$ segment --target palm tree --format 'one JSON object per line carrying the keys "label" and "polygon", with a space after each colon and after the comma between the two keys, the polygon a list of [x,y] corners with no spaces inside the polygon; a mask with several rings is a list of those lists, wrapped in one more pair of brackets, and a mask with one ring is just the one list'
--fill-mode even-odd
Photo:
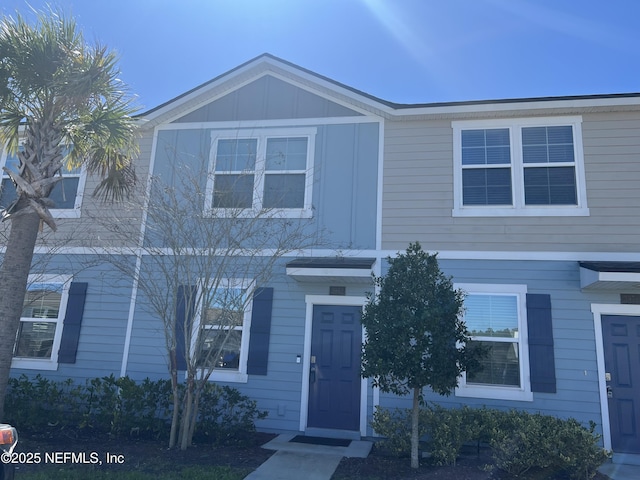
{"label": "palm tree", "polygon": [[135,179],[131,162],[137,151],[131,98],[118,78],[115,54],[100,45],[87,45],[73,20],[54,10],[34,12],[34,21],[30,24],[23,16],[6,17],[0,21],[0,140],[19,160],[17,169],[3,168],[16,188],[16,199],[1,212],[2,220],[10,220],[10,230],[0,274],[0,421],[3,416],[4,397],[9,376],[15,338],[19,324],[29,272],[38,233],[44,222],[55,231],[56,225],[49,209],[54,206],[49,196],[57,182],[61,181],[61,169],[84,167],[89,174],[98,175],[101,180],[94,194],[105,200],[117,200],[129,194]]}

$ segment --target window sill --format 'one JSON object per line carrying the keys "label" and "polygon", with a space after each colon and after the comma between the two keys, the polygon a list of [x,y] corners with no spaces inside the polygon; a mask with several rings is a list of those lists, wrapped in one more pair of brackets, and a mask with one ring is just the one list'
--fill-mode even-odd
{"label": "window sill", "polygon": [[53,361],[50,359],[38,359],[26,358],[12,358],[11,369],[28,369],[39,370],[54,371],[58,369],[58,363]]}
{"label": "window sill", "polygon": [[81,212],[80,208],[75,208],[73,209],[52,209],[51,214],[54,219],[75,218],[81,218]]}
{"label": "window sill", "polygon": [[293,218],[299,218],[304,219],[313,217],[313,209],[309,208],[305,209],[277,209],[265,210],[243,209],[225,209],[221,208],[217,209],[206,209],[204,213],[207,218],[249,218],[270,219]]}
{"label": "window sill", "polygon": [[494,386],[470,386],[465,385],[455,388],[455,397],[494,399],[503,400],[528,401],[529,402],[533,401],[533,395],[531,391],[520,388],[514,388]]}
{"label": "window sill", "polygon": [[535,217],[555,216],[562,217],[567,217],[590,216],[589,208],[583,207],[552,207],[536,207],[526,208],[504,207],[468,207],[454,208],[452,211],[452,217]]}
{"label": "window sill", "polygon": [[[248,383],[248,374],[237,371],[233,371],[217,370],[214,369],[210,376],[208,380],[211,381],[227,382],[232,383]],[[198,370],[198,378],[202,378],[203,372],[202,370]]]}

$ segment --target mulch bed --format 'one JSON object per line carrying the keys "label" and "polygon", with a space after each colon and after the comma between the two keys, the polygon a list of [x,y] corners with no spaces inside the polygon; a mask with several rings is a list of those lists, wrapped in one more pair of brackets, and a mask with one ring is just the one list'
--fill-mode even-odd
{"label": "mulch bed", "polygon": [[[92,452],[103,463],[94,465],[78,465],[79,468],[91,468],[103,470],[114,470],[123,469],[129,471],[136,470],[146,472],[155,472],[160,468],[164,471],[171,470],[181,470],[184,466],[199,465],[215,465],[255,469],[269,458],[275,452],[260,447],[276,436],[272,434],[255,433],[247,446],[228,446],[220,447],[209,444],[196,444],[184,451],[174,449],[168,450],[166,441],[141,439],[121,439],[84,437],[80,438],[72,438],[61,435],[57,439],[43,438],[33,435],[21,434],[15,452],[40,453],[40,465],[20,465],[17,471],[32,472],[43,468],[45,461],[45,453],[62,452],[85,453],[85,458],[90,460]],[[107,454],[113,459],[121,459],[125,462],[120,464],[115,461],[107,463]],[[78,457],[74,460],[67,460],[69,465],[77,464]],[[58,460],[65,458],[59,455]]]}
{"label": "mulch bed", "polygon": [[[160,440],[94,438],[90,437],[72,438],[61,435],[56,440],[25,434],[21,435],[16,452],[40,453],[43,459],[45,452],[84,452],[88,455],[93,451],[103,461],[101,465],[80,465],[79,468],[88,468],[112,470],[125,469],[145,472],[180,470],[185,466],[200,465],[214,465],[254,469],[267,460],[275,451],[260,448],[277,435],[256,432],[246,446],[216,446],[205,444],[197,444],[184,451],[175,449],[169,450],[165,442]],[[492,460],[487,450],[465,452],[458,461],[456,466],[436,467],[429,464],[429,459],[422,459],[419,470],[410,469],[410,458],[399,458],[388,455],[374,446],[368,458],[343,458],[333,477],[334,480],[418,480],[423,479],[452,480],[505,480],[512,477],[492,467]],[[555,472],[530,472],[519,480],[566,479]],[[42,465],[20,465],[18,472],[32,472],[44,469]],[[124,460],[124,464],[104,462],[108,453]],[[595,480],[607,480],[606,476],[597,473]]]}
{"label": "mulch bed", "polygon": [[[391,456],[374,446],[371,453],[367,459],[353,458],[344,458],[339,465],[332,480],[425,480],[429,479],[446,480],[502,480],[513,479],[513,476],[497,469],[493,464],[493,460],[488,449],[484,448],[478,452],[474,447],[463,451],[455,466],[433,466],[428,459],[421,459],[419,468],[415,470],[410,467],[410,459]],[[553,471],[545,470],[543,471],[530,471],[518,477],[518,480],[566,480],[569,476]],[[607,476],[597,473],[593,480],[608,480]]]}

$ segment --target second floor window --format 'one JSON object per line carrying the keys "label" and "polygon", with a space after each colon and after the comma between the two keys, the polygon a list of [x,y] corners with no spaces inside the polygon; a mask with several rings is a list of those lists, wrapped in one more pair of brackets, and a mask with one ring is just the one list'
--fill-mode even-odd
{"label": "second floor window", "polygon": [[315,139],[315,128],[277,129],[253,130],[247,134],[242,130],[231,132],[212,132],[212,148],[211,171],[207,186],[210,209],[211,213],[238,210],[253,212],[277,210],[285,215],[298,216],[310,216],[313,155]]}
{"label": "second floor window", "polygon": [[580,119],[575,117],[560,117],[556,118],[473,121],[454,122],[454,169],[455,195],[454,216],[530,215],[588,215],[583,168]]}
{"label": "second floor window", "polygon": [[[65,164],[60,172],[62,179],[57,182],[50,194],[49,197],[55,204],[51,207],[52,215],[56,218],[78,217],[84,186],[84,180],[85,176],[81,167],[75,168],[68,168]],[[2,170],[0,177],[0,208],[7,208],[16,198],[16,188],[8,175]],[[14,172],[18,172],[19,166],[18,156],[5,154],[0,160],[0,167],[5,166]]]}

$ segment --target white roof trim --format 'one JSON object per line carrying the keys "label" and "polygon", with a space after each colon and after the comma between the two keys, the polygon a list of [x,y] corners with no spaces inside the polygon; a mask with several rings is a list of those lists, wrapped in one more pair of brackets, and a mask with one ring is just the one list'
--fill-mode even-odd
{"label": "white roof trim", "polygon": [[364,284],[368,285],[372,284],[372,269],[354,268],[308,268],[290,267],[286,269],[286,274],[291,277],[300,282],[317,282],[328,283],[333,282],[347,284]]}
{"label": "white roof trim", "polygon": [[[517,111],[547,110],[630,107],[640,107],[640,96],[599,96],[576,98],[544,98],[502,99],[482,101],[423,104],[417,106],[397,104],[393,102],[377,101],[374,97],[339,84],[314,73],[265,54],[228,72],[182,96],[169,101],[161,107],[151,110],[149,114],[143,114],[138,118],[139,124],[152,123],[184,105],[228,83],[232,86],[220,94],[210,98],[192,109],[181,110],[171,121],[196,109],[203,105],[239,88],[256,79],[268,74],[363,114],[389,118],[413,116],[442,116],[496,114]],[[234,79],[240,78],[249,75],[245,82],[235,83]],[[252,70],[259,70],[256,75],[250,76]]]}
{"label": "white roof trim", "polygon": [[584,267],[580,267],[580,283],[582,289],[599,290],[640,290],[640,273],[628,272],[599,272]]}
{"label": "white roof trim", "polygon": [[[267,56],[262,56],[214,80],[199,87],[184,96],[180,96],[148,114],[143,114],[140,118],[141,123],[153,121],[168,114],[173,110],[179,110],[178,114],[162,122],[170,122],[187,114],[266,75],[270,75],[288,83],[365,115],[379,115],[384,111],[390,114],[393,110],[387,106],[328,81]],[[203,101],[192,108],[180,110],[180,107],[221,87],[226,83],[232,84],[229,88]],[[265,68],[241,82],[234,83],[234,79],[240,78],[261,67]],[[322,88],[316,89],[309,86],[305,81]],[[277,70],[289,73],[292,77],[280,74]],[[340,99],[340,96],[348,98],[351,102]],[[323,87],[330,92],[321,92]]]}

